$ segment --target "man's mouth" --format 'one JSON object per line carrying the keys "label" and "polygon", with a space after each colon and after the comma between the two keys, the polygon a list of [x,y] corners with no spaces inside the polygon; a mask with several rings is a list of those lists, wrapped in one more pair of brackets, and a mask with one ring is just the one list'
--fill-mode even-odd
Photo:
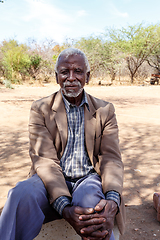
{"label": "man's mouth", "polygon": [[62,90],[64,95],[70,97],[76,97],[81,93],[83,89],[80,82],[77,81],[73,82],[71,82],[67,81],[63,83],[63,87]]}
{"label": "man's mouth", "polygon": [[76,85],[68,85],[64,87],[66,88],[64,89],[75,89],[80,86]]}
{"label": "man's mouth", "polygon": [[80,85],[82,84],[78,83],[79,82],[72,84],[74,83],[65,82],[63,86],[66,90],[74,90],[82,86]]}

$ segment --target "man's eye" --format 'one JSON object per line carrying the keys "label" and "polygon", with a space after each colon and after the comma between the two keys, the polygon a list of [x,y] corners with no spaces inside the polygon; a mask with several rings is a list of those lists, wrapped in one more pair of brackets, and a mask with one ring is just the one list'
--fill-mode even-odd
{"label": "man's eye", "polygon": [[61,73],[62,75],[66,75],[67,73],[67,71],[62,71]]}
{"label": "man's eye", "polygon": [[77,70],[74,72],[78,73],[82,73],[83,72],[79,69],[75,69]]}

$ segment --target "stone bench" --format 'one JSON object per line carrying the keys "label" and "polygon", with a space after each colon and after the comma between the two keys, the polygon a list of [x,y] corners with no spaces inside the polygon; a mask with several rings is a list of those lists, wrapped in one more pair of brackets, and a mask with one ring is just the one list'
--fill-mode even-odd
{"label": "stone bench", "polygon": [[[81,238],[74,230],[70,225],[68,225],[70,224],[63,219],[59,219],[61,220],[56,220],[43,225],[41,230],[39,234],[34,240],[67,240],[65,239],[72,240],[81,240]],[[117,227],[115,226],[113,231],[116,240],[119,240],[119,232]]]}

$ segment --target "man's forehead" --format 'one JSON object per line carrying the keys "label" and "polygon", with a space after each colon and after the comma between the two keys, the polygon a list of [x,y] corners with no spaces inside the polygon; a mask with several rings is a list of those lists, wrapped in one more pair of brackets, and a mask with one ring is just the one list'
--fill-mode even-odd
{"label": "man's forehead", "polygon": [[67,56],[65,55],[60,57],[58,65],[60,68],[60,66],[69,64],[74,65],[78,65],[84,67],[85,65],[85,60],[83,56],[79,54],[74,54]]}

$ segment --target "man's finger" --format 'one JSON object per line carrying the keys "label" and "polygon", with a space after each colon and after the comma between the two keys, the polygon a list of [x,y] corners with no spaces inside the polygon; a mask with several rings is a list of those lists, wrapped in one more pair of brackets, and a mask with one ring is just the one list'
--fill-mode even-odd
{"label": "man's finger", "polygon": [[101,199],[99,203],[96,205],[94,209],[96,210],[94,211],[102,211],[106,205],[107,203],[108,202],[104,199]]}
{"label": "man's finger", "polygon": [[74,208],[76,209],[74,210],[76,214],[83,215],[83,214],[86,215],[91,214],[95,211],[94,210],[93,208],[83,208],[78,206]]}
{"label": "man's finger", "polygon": [[[103,225],[104,224],[100,224],[98,225],[93,225],[82,228],[80,231],[84,236],[89,235],[89,236],[93,236],[94,231],[95,232],[98,232],[99,235],[102,231],[99,231],[102,229]],[[106,235],[108,232],[107,230],[104,230],[102,234],[103,236],[105,232]]]}
{"label": "man's finger", "polygon": [[85,221],[91,219],[104,218],[102,216],[97,213],[93,214],[95,213],[91,214],[85,215],[80,215],[79,218],[79,220],[81,220]]}
{"label": "man's finger", "polygon": [[83,221],[84,226],[87,226],[98,225],[106,222],[106,219],[102,217],[103,218],[94,218],[86,220]]}
{"label": "man's finger", "polygon": [[101,230],[103,226],[102,224],[98,224],[100,225],[96,225],[85,227],[87,228],[82,228],[80,232],[81,232],[82,235],[86,236],[88,235],[90,237],[96,238],[100,239],[98,238],[103,238],[107,236],[108,232],[109,231],[105,230],[101,231]]}

